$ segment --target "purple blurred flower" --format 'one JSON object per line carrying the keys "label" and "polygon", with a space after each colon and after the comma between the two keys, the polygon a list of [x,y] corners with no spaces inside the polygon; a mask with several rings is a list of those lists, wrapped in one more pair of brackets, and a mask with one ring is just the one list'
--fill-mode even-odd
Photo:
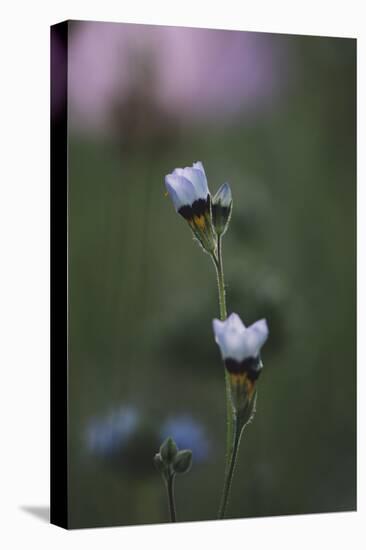
{"label": "purple blurred flower", "polygon": [[[160,110],[180,118],[183,122],[206,118],[224,119],[241,111],[252,111],[261,107],[266,100],[271,100],[279,82],[278,73],[278,55],[280,39],[264,34],[247,32],[114,23],[80,22],[70,24],[72,29],[69,50],[69,96],[71,111],[71,120],[77,120],[81,125],[101,128],[107,124],[115,101],[127,100],[138,84]],[[147,65],[153,81],[147,86],[142,76]]]}
{"label": "purple blurred flower", "polygon": [[179,449],[191,449],[193,454],[193,460],[197,463],[204,462],[207,460],[210,450],[210,445],[206,431],[202,425],[191,417],[187,415],[181,415],[183,416],[172,417],[166,420],[162,427],[160,435],[162,440],[164,440],[170,436],[174,439]]}

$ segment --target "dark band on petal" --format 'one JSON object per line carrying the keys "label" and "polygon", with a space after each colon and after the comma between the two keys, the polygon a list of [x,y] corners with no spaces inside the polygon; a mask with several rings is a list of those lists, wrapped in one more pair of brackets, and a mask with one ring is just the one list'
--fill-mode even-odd
{"label": "dark band on petal", "polygon": [[225,366],[229,373],[234,374],[239,374],[246,373],[249,380],[254,381],[258,378],[261,371],[262,370],[260,358],[251,357],[239,362],[228,357],[225,361]]}
{"label": "dark band on petal", "polygon": [[183,205],[178,211],[178,213],[184,217],[185,219],[189,220],[193,218],[193,213],[192,206],[187,205]]}
{"label": "dark band on petal", "polygon": [[229,207],[221,206],[220,203],[216,203],[212,204],[212,213],[214,221],[216,217],[218,215],[220,215],[226,219],[229,217],[232,208],[231,206]]}
{"label": "dark band on petal", "polygon": [[199,199],[194,201],[192,205],[185,205],[181,207],[177,212],[185,218],[185,219],[190,220],[195,216],[199,217],[200,216],[205,214],[209,210],[210,206],[210,195],[208,194],[206,199]]}
{"label": "dark band on petal", "polygon": [[212,202],[212,219],[215,229],[218,234],[224,234],[228,226],[230,219],[231,214],[232,206],[228,207],[223,206],[219,203],[220,202],[216,203]]}

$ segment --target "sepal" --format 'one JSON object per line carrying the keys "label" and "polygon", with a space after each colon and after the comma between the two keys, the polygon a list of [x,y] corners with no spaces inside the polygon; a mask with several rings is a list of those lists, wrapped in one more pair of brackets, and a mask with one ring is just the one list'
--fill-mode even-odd
{"label": "sepal", "polygon": [[162,460],[165,465],[169,466],[173,461],[178,451],[178,450],[177,446],[174,440],[170,437],[168,437],[162,444],[160,448],[160,455]]}
{"label": "sepal", "polygon": [[228,183],[224,183],[219,189],[215,195],[212,199],[212,217],[213,225],[217,235],[224,235],[228,228],[230,222],[232,211],[232,196],[230,187]]}
{"label": "sepal", "polygon": [[173,469],[175,473],[182,474],[187,473],[190,469],[192,465],[192,451],[187,449],[185,450],[178,451],[178,452],[174,459],[173,464]]}

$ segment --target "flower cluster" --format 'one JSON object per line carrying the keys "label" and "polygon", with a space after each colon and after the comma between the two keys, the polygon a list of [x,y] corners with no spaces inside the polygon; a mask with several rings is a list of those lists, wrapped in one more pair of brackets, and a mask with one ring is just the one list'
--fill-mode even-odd
{"label": "flower cluster", "polygon": [[[233,202],[231,189],[228,183],[222,184],[215,195],[211,197],[204,168],[201,161],[193,163],[192,167],[177,168],[165,177],[166,189],[172,200],[176,211],[187,221],[195,236],[201,244],[204,250],[210,254],[218,266],[219,259],[216,254],[218,240],[226,233],[230,222],[232,212]],[[265,320],[260,320],[246,328],[238,315],[234,312],[226,319],[214,319],[213,324],[215,338],[221,350],[222,357],[230,377],[232,405],[237,410],[244,408],[245,403],[252,400],[255,388],[255,383],[262,369],[262,363],[260,359],[260,350],[268,336],[268,327]]]}
{"label": "flower cluster", "polygon": [[[242,432],[254,416],[256,405],[256,383],[263,367],[260,355],[261,349],[268,337],[269,332],[266,320],[262,319],[246,327],[237,313],[233,313],[227,318],[226,299],[222,253],[222,238],[228,229],[232,213],[233,203],[231,190],[228,183],[223,183],[212,199],[209,190],[205,171],[201,162],[195,162],[191,167],[177,168],[165,177],[165,185],[176,210],[188,223],[194,235],[207,253],[211,256],[216,269],[219,299],[220,319],[213,319],[213,329],[216,342],[219,346],[226,371],[225,377],[227,401],[227,444],[225,478],[223,493],[218,515],[219,520],[225,516],[238,449]],[[158,467],[167,468],[161,456],[163,447],[155,459]],[[164,445],[168,448],[172,447],[172,440],[168,439]]]}

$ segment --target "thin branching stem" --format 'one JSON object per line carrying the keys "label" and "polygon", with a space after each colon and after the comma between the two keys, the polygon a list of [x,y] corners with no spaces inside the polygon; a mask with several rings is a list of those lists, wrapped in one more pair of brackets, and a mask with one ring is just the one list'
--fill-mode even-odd
{"label": "thin branching stem", "polygon": [[[229,375],[225,368],[226,410],[227,433],[226,442],[226,460],[225,471],[224,492],[227,491],[225,499],[226,503],[230,491],[231,479],[228,486],[228,481],[229,473],[232,477],[233,472],[230,473],[230,467],[232,459],[234,419],[233,414],[233,410],[231,400],[231,392]],[[224,272],[222,256],[222,237],[220,234],[217,241],[217,252],[212,257],[216,270],[218,290],[219,300],[220,319],[224,321],[227,316],[226,298]],[[222,499],[222,503],[224,499],[224,493]]]}
{"label": "thin branching stem", "polygon": [[230,456],[226,471],[225,478],[224,487],[222,497],[218,514],[218,519],[222,519],[225,518],[226,510],[230,493],[233,476],[237,459],[238,452],[243,425],[239,419],[237,415],[234,422],[235,426],[233,436],[230,452]]}

